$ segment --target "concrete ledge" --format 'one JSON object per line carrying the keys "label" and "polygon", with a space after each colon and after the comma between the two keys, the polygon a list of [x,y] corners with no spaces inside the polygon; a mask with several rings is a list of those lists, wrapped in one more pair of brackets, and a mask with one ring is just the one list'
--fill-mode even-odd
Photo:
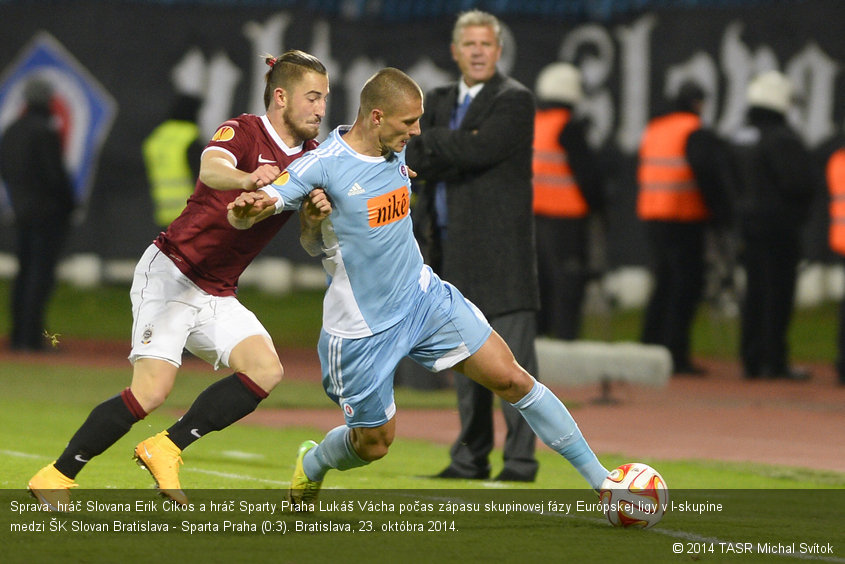
{"label": "concrete ledge", "polygon": [[671,376],[673,367],[670,353],[665,347],[627,342],[614,343],[591,341],[564,341],[546,338],[538,338],[535,342],[538,359],[540,380],[548,384],[577,387],[599,384],[606,386],[616,382],[623,382],[640,385],[657,387],[666,386]]}

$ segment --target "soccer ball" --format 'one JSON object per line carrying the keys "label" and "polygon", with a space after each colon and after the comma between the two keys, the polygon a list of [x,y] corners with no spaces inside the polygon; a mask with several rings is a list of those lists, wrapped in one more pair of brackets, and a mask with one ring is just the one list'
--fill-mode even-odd
{"label": "soccer ball", "polygon": [[615,468],[600,486],[599,494],[602,508],[611,524],[618,527],[633,528],[649,528],[657,524],[662,518],[669,500],[667,485],[662,476],[654,468],[642,463],[628,463]]}

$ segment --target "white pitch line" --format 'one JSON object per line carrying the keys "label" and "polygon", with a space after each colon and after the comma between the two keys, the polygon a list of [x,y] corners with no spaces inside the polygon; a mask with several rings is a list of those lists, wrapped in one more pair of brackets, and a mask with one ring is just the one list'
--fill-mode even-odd
{"label": "white pitch line", "polygon": [[[288,481],[278,481],[259,478],[251,476],[229,473],[225,473],[216,471],[193,468],[187,468],[185,471],[210,475],[237,480],[246,480],[282,486],[287,486],[291,483]],[[0,455],[2,455],[19,458],[36,459],[45,459],[50,458],[45,456],[36,454],[10,450],[0,449]]]}
{"label": "white pitch line", "polygon": [[196,468],[188,468],[183,471],[203,474],[235,480],[245,480],[281,486],[289,486],[291,481],[279,481],[260,478],[246,475],[222,472]]}
{"label": "white pitch line", "polygon": [[3,455],[20,458],[37,459],[44,459],[49,458],[44,456],[34,454],[8,450],[0,449],[0,455]]}
{"label": "white pitch line", "polygon": [[227,457],[239,460],[262,460],[266,458],[266,456],[262,454],[255,453],[242,451],[232,450],[221,451],[221,454]]}

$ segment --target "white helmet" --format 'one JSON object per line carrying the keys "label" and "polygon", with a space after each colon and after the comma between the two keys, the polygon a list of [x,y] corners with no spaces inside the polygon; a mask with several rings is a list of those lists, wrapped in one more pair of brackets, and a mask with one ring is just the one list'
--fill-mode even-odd
{"label": "white helmet", "polygon": [[750,106],[766,108],[784,114],[788,111],[792,98],[792,86],[790,80],[780,72],[772,70],[764,72],[756,76],[749,84],[747,91],[747,100]]}
{"label": "white helmet", "polygon": [[538,99],[543,102],[556,102],[575,105],[584,97],[581,82],[581,74],[577,67],[569,63],[557,62],[548,65],[541,71],[537,79],[535,88]]}

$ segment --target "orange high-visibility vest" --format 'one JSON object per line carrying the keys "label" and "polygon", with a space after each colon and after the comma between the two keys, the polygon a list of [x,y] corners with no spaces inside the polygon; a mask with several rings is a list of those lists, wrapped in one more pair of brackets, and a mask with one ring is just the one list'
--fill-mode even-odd
{"label": "orange high-visibility vest", "polygon": [[829,211],[830,215],[829,244],[832,250],[845,256],[845,148],[840,148],[831,155],[826,168],[827,183],[830,195]]}
{"label": "orange high-visibility vest", "polygon": [[700,118],[690,113],[678,112],[659,117],[651,121],[645,130],[639,154],[640,159],[638,173],[639,190],[637,205],[637,212],[640,219],[646,220],[696,222],[708,219],[709,213],[690,166],[685,157],[685,145],[690,134],[700,128]]}
{"label": "orange high-visibility vest", "polygon": [[535,118],[535,131],[533,147],[533,210],[536,215],[552,217],[575,218],[585,217],[590,210],[576,182],[572,170],[568,163],[566,152],[559,142],[560,133],[569,121],[571,112],[565,108],[556,108],[537,111]]}

